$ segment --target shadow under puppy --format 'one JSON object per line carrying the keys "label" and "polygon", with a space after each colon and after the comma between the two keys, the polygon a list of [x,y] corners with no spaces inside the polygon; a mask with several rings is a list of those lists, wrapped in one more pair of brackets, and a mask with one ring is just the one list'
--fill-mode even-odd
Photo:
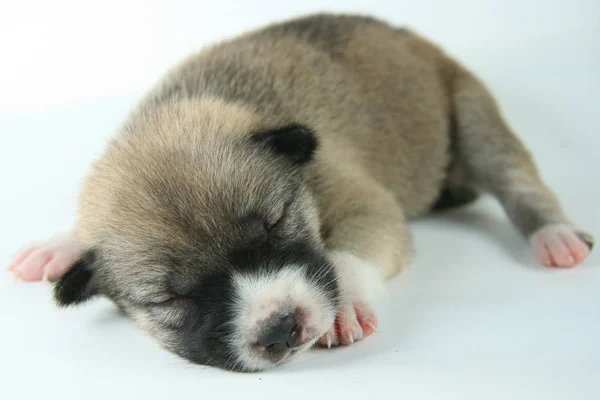
{"label": "shadow under puppy", "polygon": [[413,33],[367,17],[321,13],[280,23],[207,47],[171,70],[129,116],[84,180],[75,230],[23,250],[9,268],[24,280],[57,279],[54,296],[60,305],[78,304],[96,295],[107,296],[168,349],[194,362],[239,371],[257,371],[281,364],[317,343],[327,347],[352,343],[377,330],[377,320],[371,306],[384,281],[400,272],[410,259],[411,243],[407,220],[434,210],[469,203],[483,190],[497,196],[518,231],[527,239],[542,264],[569,267],[585,259],[594,243],[591,236],[571,224],[552,193],[541,180],[528,152],[506,124],[490,93],[478,79],[434,45]]}

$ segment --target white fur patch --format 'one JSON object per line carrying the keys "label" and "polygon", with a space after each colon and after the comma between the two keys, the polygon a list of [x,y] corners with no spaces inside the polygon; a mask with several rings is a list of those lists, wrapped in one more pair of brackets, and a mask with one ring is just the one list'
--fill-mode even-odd
{"label": "white fur patch", "polygon": [[380,296],[384,288],[384,278],[382,270],[379,266],[374,263],[364,260],[348,252],[333,252],[330,257],[338,277],[338,284],[340,288],[343,300],[352,301],[362,301],[370,304],[376,301]]}
{"label": "white fur patch", "polygon": [[306,278],[304,267],[297,265],[290,265],[280,270],[267,274],[237,274],[233,276],[235,313],[233,324],[234,328],[234,335],[232,343],[237,361],[249,369],[261,369],[273,366],[271,362],[263,358],[254,346],[264,326],[264,322],[271,317],[296,312],[299,308],[305,316],[304,327],[307,333],[307,342],[301,350],[310,348],[327,329],[334,323],[335,309],[326,293],[318,286]]}

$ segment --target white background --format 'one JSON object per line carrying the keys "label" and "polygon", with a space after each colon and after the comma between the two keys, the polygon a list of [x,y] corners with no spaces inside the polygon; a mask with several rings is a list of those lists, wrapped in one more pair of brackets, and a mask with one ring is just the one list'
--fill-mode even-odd
{"label": "white background", "polygon": [[[546,180],[556,190],[573,220],[600,236],[598,150],[600,143],[600,4],[597,0],[561,1],[506,0],[402,1],[245,1],[1,1],[0,17],[0,258],[4,260],[22,245],[68,227],[74,213],[78,185],[89,164],[138,97],[175,61],[204,45],[278,19],[318,10],[367,12],[401,25],[409,25],[437,42],[479,74],[496,94],[509,121],[533,152]],[[555,271],[536,266],[522,241],[493,199],[484,199],[472,208],[413,223],[418,255],[409,270],[390,284],[386,303],[380,308],[381,333],[348,348],[334,351],[313,351],[292,364],[270,372],[248,375],[236,374],[190,365],[158,348],[154,342],[117,314],[107,301],[98,301],[77,309],[59,312],[51,302],[49,285],[13,283],[8,274],[0,278],[0,397],[5,399],[156,398],[337,398],[473,399],[486,398],[561,399],[600,399],[600,260],[597,253],[575,271]]]}

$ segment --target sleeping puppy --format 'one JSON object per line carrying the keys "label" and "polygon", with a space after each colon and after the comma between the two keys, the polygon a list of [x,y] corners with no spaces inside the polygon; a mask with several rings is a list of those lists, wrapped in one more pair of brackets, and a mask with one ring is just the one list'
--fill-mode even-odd
{"label": "sleeping puppy", "polygon": [[570,267],[586,258],[593,244],[592,236],[570,224],[554,195],[542,181],[529,153],[508,127],[487,88],[465,68],[419,35],[368,17],[321,14],[275,24],[207,48],[172,69],[129,116],[84,180],[76,228],[71,232],[19,252],[9,268],[24,280],[56,279],[55,298],[62,307],[81,303],[97,295],[107,296],[169,350],[193,362],[238,371],[258,371],[286,362],[317,343],[326,347],[351,344],[378,330],[372,304],[384,281],[400,272],[411,258],[411,241],[406,221],[434,210],[468,204],[484,191],[496,196],[541,263],[551,266]]}

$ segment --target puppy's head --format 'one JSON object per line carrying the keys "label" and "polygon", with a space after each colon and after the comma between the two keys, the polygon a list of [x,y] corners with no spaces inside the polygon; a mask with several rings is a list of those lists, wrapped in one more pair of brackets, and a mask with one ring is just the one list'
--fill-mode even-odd
{"label": "puppy's head", "polygon": [[204,101],[195,103],[168,105],[150,114],[133,118],[94,166],[84,185],[80,205],[78,236],[89,251],[56,284],[55,297],[60,305],[78,304],[97,294],[109,297],[167,348],[196,363],[243,371],[261,370],[283,362],[311,346],[333,323],[338,293],[334,274],[321,241],[316,204],[303,180],[303,170],[311,160],[317,144],[315,134],[305,126],[293,125],[263,127],[254,115],[233,106]]}

